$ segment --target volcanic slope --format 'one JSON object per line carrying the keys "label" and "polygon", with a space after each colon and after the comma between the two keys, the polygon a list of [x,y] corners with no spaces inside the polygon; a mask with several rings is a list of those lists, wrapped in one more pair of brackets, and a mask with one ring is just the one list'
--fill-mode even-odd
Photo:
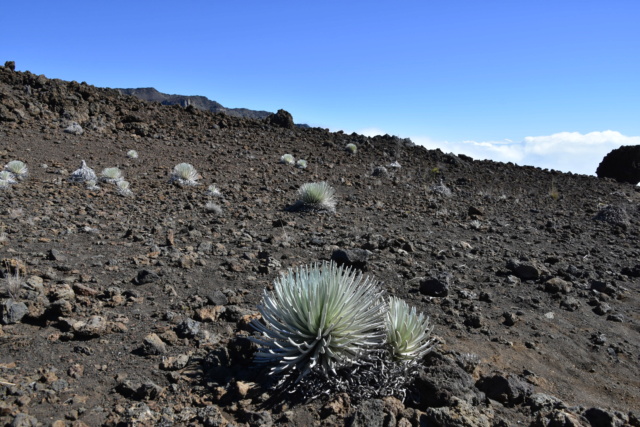
{"label": "volcanic slope", "polygon": [[[290,128],[187,108],[145,102],[111,89],[53,79],[0,66],[0,159],[26,161],[30,176],[0,192],[0,262],[4,273],[0,325],[0,421],[7,425],[169,425],[529,425],[638,425],[640,398],[639,194],[634,186],[591,177],[473,159],[415,146],[408,140],[390,136],[368,137],[316,128]],[[403,403],[394,397],[358,399],[355,394],[342,393],[306,402],[273,393],[263,368],[254,366],[248,321],[256,317],[263,290],[289,268],[331,259],[341,249],[366,273],[381,281],[387,293],[401,297],[431,318],[439,345],[425,360]],[[326,181],[337,190],[336,214],[288,212],[302,183]],[[133,195],[122,196],[115,185],[100,182],[91,190],[68,179],[84,160],[98,175],[106,167],[120,167]],[[183,161],[192,164],[202,176],[197,186],[179,187],[168,183],[172,168]],[[306,170],[280,163],[283,153],[308,161]],[[223,197],[206,195],[210,184],[216,185]],[[7,288],[17,276],[24,282],[19,290]],[[344,149],[349,142],[358,146],[355,155]],[[138,158],[126,157],[130,149],[138,152]]]}

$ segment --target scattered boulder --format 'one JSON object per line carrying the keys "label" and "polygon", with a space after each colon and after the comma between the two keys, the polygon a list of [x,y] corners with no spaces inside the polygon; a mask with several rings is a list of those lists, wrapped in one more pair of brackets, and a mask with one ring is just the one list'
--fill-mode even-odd
{"label": "scattered boulder", "polygon": [[81,125],[76,122],[73,122],[67,126],[64,130],[65,133],[67,133],[75,135],[81,135],[85,132],[84,131]]}
{"label": "scattered boulder", "polygon": [[488,397],[501,403],[507,406],[511,406],[523,403],[526,397],[532,394],[533,388],[531,385],[513,375],[506,375],[499,373],[494,373],[493,375],[481,377],[476,383],[476,387],[485,393]]}
{"label": "scattered boulder", "polygon": [[630,224],[629,215],[623,207],[619,206],[608,205],[600,210],[594,218],[594,220],[606,222],[614,226],[616,226],[626,230]]}
{"label": "scattered boulder", "polygon": [[353,249],[341,249],[335,250],[332,254],[331,259],[339,265],[342,266],[342,265],[364,271],[366,271],[370,252],[364,249],[355,248]]}
{"label": "scattered boulder", "polygon": [[596,171],[596,175],[600,178],[612,178],[619,182],[629,183],[635,185],[640,182],[640,145],[632,145],[628,146],[623,146],[613,150],[605,156],[599,165]]}
{"label": "scattered boulder", "polygon": [[11,299],[6,299],[0,306],[0,319],[2,323],[6,325],[13,324],[20,322],[25,315],[29,313],[29,310],[25,303],[15,301]]}
{"label": "scattered boulder", "polygon": [[270,115],[265,118],[265,122],[273,126],[280,127],[288,129],[293,129],[295,126],[292,116],[290,113],[280,108],[275,114]]}
{"label": "scattered boulder", "polygon": [[446,297],[450,291],[451,275],[447,274],[439,274],[433,276],[427,277],[423,277],[419,282],[419,290],[421,294],[434,297]]}

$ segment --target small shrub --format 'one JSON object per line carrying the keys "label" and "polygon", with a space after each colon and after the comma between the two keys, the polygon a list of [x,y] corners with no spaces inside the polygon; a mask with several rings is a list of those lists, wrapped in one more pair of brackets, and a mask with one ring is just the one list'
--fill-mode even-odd
{"label": "small shrub", "polygon": [[302,169],[306,169],[307,167],[307,161],[302,159],[299,159],[295,164],[296,167]]}
{"label": "small shrub", "polygon": [[552,180],[551,187],[549,193],[550,197],[555,200],[557,200],[560,198],[560,194],[556,186],[555,181]]}
{"label": "small shrub", "polygon": [[123,175],[120,169],[116,167],[109,167],[111,168],[106,168],[102,170],[100,180],[103,182],[112,183],[116,184],[123,180]]}
{"label": "small shrub", "polygon": [[180,163],[175,166],[171,175],[170,182],[183,186],[193,186],[198,185],[197,180],[201,178],[200,174],[197,171],[191,164],[187,163]]}
{"label": "small shrub", "polygon": [[306,183],[301,186],[298,191],[298,200],[294,207],[300,210],[323,211],[335,211],[336,200],[335,199],[335,190],[325,181],[321,182]]}
{"label": "small shrub", "polygon": [[0,180],[0,191],[9,189],[11,187],[11,183],[9,181],[5,180]]}
{"label": "small shrub", "polygon": [[355,143],[348,143],[345,147],[346,151],[350,152],[352,154],[356,154],[358,149]]}
{"label": "small shrub", "polygon": [[206,192],[207,195],[213,197],[222,197],[222,195],[218,188],[215,185],[211,184],[213,185],[209,185]]}
{"label": "small shrub", "polygon": [[139,156],[136,150],[129,150],[126,155],[128,158],[133,159],[138,159]]}
{"label": "small shrub", "polygon": [[14,160],[6,164],[4,168],[5,170],[10,172],[15,175],[18,180],[24,180],[28,175],[28,168],[24,162],[18,160]]}
{"label": "small shrub", "polygon": [[13,274],[9,271],[5,272],[4,288],[7,295],[12,299],[16,301],[18,300],[21,291],[25,284],[24,280],[21,276],[18,268],[16,268]]}
{"label": "small shrub", "polygon": [[290,154],[285,154],[280,158],[280,162],[289,165],[293,165],[295,161],[294,156]]}
{"label": "small shrub", "polygon": [[133,194],[133,193],[130,189],[130,183],[127,181],[122,180],[117,182],[117,190],[119,194],[126,197],[134,195]]}
{"label": "small shrub", "polygon": [[81,167],[72,173],[69,180],[73,182],[78,182],[97,181],[97,177],[95,171],[87,166],[85,161],[83,159],[81,162]]}

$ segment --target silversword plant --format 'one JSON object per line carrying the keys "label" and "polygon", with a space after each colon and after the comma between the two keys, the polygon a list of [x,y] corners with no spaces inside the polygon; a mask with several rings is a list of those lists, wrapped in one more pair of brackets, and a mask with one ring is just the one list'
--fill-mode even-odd
{"label": "silversword plant", "polygon": [[280,158],[280,162],[289,165],[293,165],[295,162],[294,156],[290,154],[285,154]]}
{"label": "silversword plant", "polygon": [[81,162],[81,167],[72,173],[69,180],[73,182],[78,182],[97,181],[97,177],[95,171],[91,168],[87,166],[86,162],[83,159]]}
{"label": "silversword plant", "polygon": [[307,161],[302,159],[299,159],[295,164],[297,168],[304,169],[308,168],[307,167]]}
{"label": "silversword plant", "polygon": [[104,182],[116,184],[124,179],[122,172],[119,168],[115,167],[110,167],[102,170],[100,180]]}
{"label": "silversword plant", "polygon": [[15,175],[12,172],[5,170],[2,171],[0,171],[0,180],[2,181],[6,181],[8,185],[9,184],[13,184],[17,183]]}
{"label": "silversword plant", "polygon": [[28,168],[25,163],[19,160],[14,160],[9,162],[5,165],[4,170],[12,173],[18,180],[22,180],[28,177]]}
{"label": "silversword plant", "polygon": [[434,341],[429,338],[433,327],[429,327],[429,318],[417,313],[415,308],[410,308],[406,302],[401,299],[394,297],[390,297],[388,303],[388,310],[386,318],[387,344],[391,353],[393,360],[411,363],[420,360],[431,350]]}
{"label": "silversword plant", "polygon": [[384,299],[378,284],[359,273],[338,266],[334,263],[325,263],[321,265],[303,266],[284,274],[274,282],[273,292],[265,291],[262,304],[258,306],[263,321],[253,321],[252,326],[263,335],[252,339],[262,347],[256,356],[258,361],[273,363],[272,373],[303,377],[315,368],[326,374],[335,373],[337,368],[352,365],[365,358],[367,354],[379,348],[384,341]]}
{"label": "silversword plant", "polygon": [[137,159],[139,156],[137,151],[132,149],[127,152],[126,156],[131,159]]}
{"label": "silversword plant", "polygon": [[200,174],[197,171],[191,164],[187,163],[180,163],[175,166],[173,170],[170,178],[170,182],[183,186],[193,186],[198,185],[197,180],[201,178]]}
{"label": "silversword plant", "polygon": [[345,147],[346,151],[350,152],[352,154],[356,154],[357,152],[357,148],[356,144],[352,143],[348,143]]}
{"label": "silversword plant", "polygon": [[298,191],[298,200],[294,208],[300,210],[323,211],[334,212],[336,204],[335,195],[335,190],[325,181],[321,182],[306,183],[301,186]]}
{"label": "silversword plant", "polygon": [[123,196],[128,197],[133,195],[133,193],[130,189],[130,184],[128,181],[122,180],[117,182],[117,190],[119,194]]}
{"label": "silversword plant", "polygon": [[222,195],[218,188],[214,185],[212,184],[208,186],[206,193],[208,196],[215,197],[222,197]]}

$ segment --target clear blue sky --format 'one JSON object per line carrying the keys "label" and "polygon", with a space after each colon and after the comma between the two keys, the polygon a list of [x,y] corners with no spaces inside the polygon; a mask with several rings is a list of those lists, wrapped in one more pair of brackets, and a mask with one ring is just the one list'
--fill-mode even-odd
{"label": "clear blue sky", "polygon": [[18,70],[105,87],[154,87],[163,92],[206,96],[227,106],[273,111],[283,108],[292,113],[296,122],[338,130],[396,134],[426,145],[474,156],[593,174],[602,155],[622,144],[640,144],[640,0],[520,0],[326,1],[322,2],[280,1],[102,1],[35,1],[27,2],[3,1],[0,14],[0,62],[15,60]]}

